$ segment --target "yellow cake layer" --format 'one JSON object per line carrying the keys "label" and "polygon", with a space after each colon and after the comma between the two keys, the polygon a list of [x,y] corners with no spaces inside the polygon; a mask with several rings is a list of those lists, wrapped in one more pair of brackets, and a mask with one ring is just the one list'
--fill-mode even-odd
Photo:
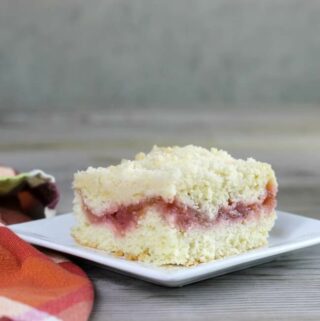
{"label": "yellow cake layer", "polygon": [[131,260],[137,260],[152,263],[158,265],[182,265],[187,266],[210,261],[221,258],[242,253],[247,251],[267,244],[268,233],[271,229],[274,223],[276,216],[274,212],[250,220],[244,224],[234,222],[226,224],[222,223],[209,229],[193,229],[184,232],[168,225],[154,208],[149,208],[146,213],[139,222],[137,227],[127,233],[124,237],[118,236],[109,228],[104,225],[92,225],[87,222],[85,215],[81,210],[81,206],[76,203],[75,206],[78,218],[80,223],[73,229],[72,234],[78,243],[114,254],[118,256],[123,256]]}

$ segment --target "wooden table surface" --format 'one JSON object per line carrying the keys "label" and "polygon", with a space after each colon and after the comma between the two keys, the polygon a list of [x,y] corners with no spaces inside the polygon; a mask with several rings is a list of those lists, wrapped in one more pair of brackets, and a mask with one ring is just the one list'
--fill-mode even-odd
{"label": "wooden table surface", "polygon": [[[167,109],[92,110],[10,111],[2,111],[0,121],[0,163],[9,164],[21,170],[41,168],[55,176],[61,191],[60,214],[71,210],[72,194],[71,185],[73,172],[88,166],[116,164],[121,158],[129,158],[139,151],[148,151],[153,145],[198,144],[206,147],[213,146],[225,149],[237,157],[252,157],[271,163],[276,171],[280,187],[278,208],[311,217],[320,218],[320,109],[315,105],[271,109],[265,108],[220,109],[208,108],[171,110]],[[76,262],[86,270],[95,285],[96,299],[91,321],[191,320],[320,320],[320,245],[309,248],[281,256],[273,262],[180,288],[165,288],[127,277],[96,267],[77,258]]]}

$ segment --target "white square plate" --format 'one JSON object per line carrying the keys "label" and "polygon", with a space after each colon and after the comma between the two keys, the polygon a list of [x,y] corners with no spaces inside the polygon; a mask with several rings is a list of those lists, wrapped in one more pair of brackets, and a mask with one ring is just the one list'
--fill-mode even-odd
{"label": "white square plate", "polygon": [[70,229],[76,223],[72,214],[60,215],[54,218],[44,219],[20,224],[12,225],[9,227],[23,239],[33,244],[66,253],[92,261],[109,269],[154,283],[171,287],[183,286],[195,282],[270,261],[280,254],[303,248],[320,243],[320,220],[313,219],[278,211],[278,218],[274,227],[270,234],[269,243],[267,247],[256,249],[243,254],[191,267],[157,267],[150,264],[135,262],[105,254],[101,251],[83,247],[77,244],[70,235]]}

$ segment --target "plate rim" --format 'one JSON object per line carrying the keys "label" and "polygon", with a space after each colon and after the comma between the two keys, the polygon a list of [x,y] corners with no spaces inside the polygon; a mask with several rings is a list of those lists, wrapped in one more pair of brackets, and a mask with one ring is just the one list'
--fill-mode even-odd
{"label": "plate rim", "polygon": [[[229,269],[240,270],[242,265],[246,265],[244,268],[264,263],[263,261],[270,261],[279,255],[315,245],[320,243],[320,230],[318,235],[299,238],[295,241],[288,243],[281,244],[270,247],[267,246],[223,259],[200,264],[196,266],[170,269],[170,274],[167,268],[161,267],[146,263],[131,261],[113,256],[102,251],[79,245],[75,242],[74,246],[56,243],[52,240],[47,240],[36,236],[29,232],[21,230],[22,226],[36,224],[44,220],[66,219],[74,214],[69,212],[52,217],[18,224],[10,225],[9,228],[24,240],[32,244],[82,258],[97,263],[105,268],[145,280],[154,283],[170,287],[174,287],[181,286],[202,280],[231,272],[223,272]],[[277,210],[277,215],[288,217],[294,217],[308,221],[313,221],[319,224],[320,220],[288,212]]]}

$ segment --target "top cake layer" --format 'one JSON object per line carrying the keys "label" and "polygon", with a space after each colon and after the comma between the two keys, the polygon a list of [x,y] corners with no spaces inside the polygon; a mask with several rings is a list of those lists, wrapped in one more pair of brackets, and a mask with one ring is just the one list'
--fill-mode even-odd
{"label": "top cake layer", "polygon": [[245,160],[232,158],[227,152],[213,148],[209,150],[199,147],[189,145],[184,147],[169,147],[163,148],[155,146],[148,154],[140,153],[136,155],[135,160],[124,160],[118,165],[105,168],[94,168],[90,167],[85,171],[81,171],[75,174],[74,188],[94,215],[100,216],[104,215],[106,210],[110,212],[118,207],[138,203],[147,199],[158,197],[169,203],[177,200],[191,207],[199,210],[202,214],[213,218],[221,207],[237,201],[256,202],[266,195],[267,190],[276,189],[277,185],[274,172],[269,164],[256,161],[251,158]]}

